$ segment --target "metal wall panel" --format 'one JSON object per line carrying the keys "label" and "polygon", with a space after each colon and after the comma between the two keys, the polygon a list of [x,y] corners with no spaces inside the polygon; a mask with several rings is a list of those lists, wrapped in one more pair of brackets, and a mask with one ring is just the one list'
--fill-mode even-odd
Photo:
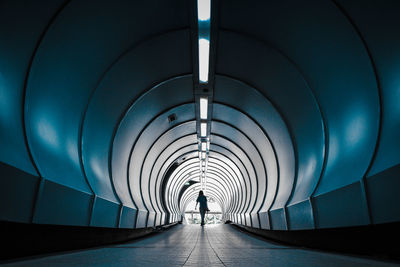
{"label": "metal wall panel", "polygon": [[[185,77],[172,79],[157,86],[136,101],[126,113],[118,127],[113,143],[112,158],[112,178],[117,194],[124,203],[132,203],[133,197],[136,206],[140,209],[144,208],[139,191],[128,191],[132,189],[128,183],[127,176],[131,151],[136,139],[147,124],[149,122],[161,112],[178,103],[180,104],[192,100],[192,87],[191,76],[183,76]],[[139,117],[135,114],[141,114]]]}
{"label": "metal wall panel", "polygon": [[41,41],[41,36],[45,31],[53,16],[62,5],[64,1],[43,1],[44,8],[33,1],[16,1],[11,0],[3,1],[0,5],[0,101],[0,161],[16,167],[24,171],[34,175],[38,175],[32,162],[25,141],[23,114],[23,109],[26,78],[29,72],[31,60],[34,55],[36,47]]}
{"label": "metal wall panel", "polygon": [[329,228],[364,225],[369,223],[368,207],[363,194],[363,185],[359,182],[355,182],[339,189],[337,189],[317,196],[312,199],[312,204],[313,202],[316,228]]}
{"label": "metal wall panel", "polygon": [[36,193],[39,183],[39,177],[30,174],[7,164],[0,162],[0,220],[22,222],[27,223],[31,222],[31,218],[33,214]]}
{"label": "metal wall panel", "polygon": [[[32,223],[132,228],[151,227],[180,220],[187,203],[195,198],[200,186],[197,182],[180,195],[185,182],[199,175],[196,115],[199,90],[197,86],[197,45],[188,1],[88,1],[46,1],[39,4],[32,1],[2,1],[0,11],[0,169],[1,220]],[[400,39],[398,33],[400,4],[395,1],[334,1],[230,1],[219,1],[219,11],[214,13],[211,44],[210,107],[209,193],[221,206],[225,218],[249,226],[267,229],[292,230],[354,226],[400,221],[399,201],[400,125],[399,95]],[[167,182],[165,175],[175,164],[179,165]],[[176,120],[169,120],[172,113],[177,115]]]}
{"label": "metal wall panel", "polygon": [[[138,99],[146,88],[150,88],[155,84],[182,73],[189,72],[190,66],[187,58],[190,50],[188,32],[184,30],[175,32],[175,31],[151,38],[132,47],[115,62],[103,76],[91,98],[87,110],[82,132],[82,155],[86,173],[95,193],[116,202],[111,181],[109,164],[110,158],[110,149],[115,129],[119,122],[121,115],[131,105],[133,100]],[[125,206],[135,207],[130,200],[128,196],[120,196]],[[159,68],[154,68],[155,64]]]}
{"label": "metal wall panel", "polygon": [[120,215],[120,202],[113,202],[102,198],[98,196],[95,198],[95,202],[92,208],[92,212],[90,226],[103,227],[118,227],[118,223]]}
{"label": "metal wall panel", "polygon": [[42,184],[36,205],[34,216],[32,222],[42,224],[74,225],[81,226],[89,225],[91,210],[91,204],[92,198],[89,193],[77,190],[74,188],[68,187],[45,179]]}
{"label": "metal wall panel", "polygon": [[371,59],[376,69],[376,79],[381,91],[381,107],[382,117],[379,143],[372,167],[367,176],[371,176],[400,163],[400,109],[398,100],[400,96],[400,80],[398,74],[400,70],[400,36],[397,34],[400,23],[398,15],[400,8],[400,2],[396,1],[364,1],[362,5],[355,1],[344,1],[338,0],[339,6],[348,18],[365,42],[364,44],[369,51]]}

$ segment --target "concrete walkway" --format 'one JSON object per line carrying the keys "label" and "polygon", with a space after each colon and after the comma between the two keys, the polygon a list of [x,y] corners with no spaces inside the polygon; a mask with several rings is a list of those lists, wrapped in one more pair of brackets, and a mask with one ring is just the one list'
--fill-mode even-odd
{"label": "concrete walkway", "polygon": [[389,263],[331,253],[326,253],[281,245],[263,240],[246,234],[229,225],[221,225],[201,227],[197,225],[179,225],[165,232],[142,239],[121,244],[58,254],[6,264],[3,266],[244,266],[248,267],[255,266],[336,266],[400,266]]}

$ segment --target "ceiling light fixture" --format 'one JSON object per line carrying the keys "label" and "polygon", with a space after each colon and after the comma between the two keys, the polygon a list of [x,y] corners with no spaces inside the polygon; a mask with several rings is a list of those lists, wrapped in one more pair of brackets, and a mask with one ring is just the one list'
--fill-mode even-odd
{"label": "ceiling light fixture", "polygon": [[208,106],[208,98],[206,97],[200,97],[200,119],[205,120],[207,120]]}
{"label": "ceiling light fixture", "polygon": [[207,123],[205,122],[201,122],[200,125],[200,133],[201,137],[206,137],[207,133]]}
{"label": "ceiling light fixture", "polygon": [[202,142],[201,145],[201,151],[206,151],[207,149],[207,143],[206,142]]}
{"label": "ceiling light fixture", "polygon": [[201,21],[205,21],[210,20],[211,12],[211,1],[209,0],[198,0],[197,2],[198,16],[198,20]]}
{"label": "ceiling light fixture", "polygon": [[209,49],[210,47],[209,40],[202,38],[200,39],[199,40],[199,77],[200,83],[208,83],[209,67]]}

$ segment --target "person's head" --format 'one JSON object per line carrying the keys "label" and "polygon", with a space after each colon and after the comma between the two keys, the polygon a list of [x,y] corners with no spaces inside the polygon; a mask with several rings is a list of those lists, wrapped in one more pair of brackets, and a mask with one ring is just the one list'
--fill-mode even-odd
{"label": "person's head", "polygon": [[199,191],[199,196],[203,196],[204,194],[202,190]]}

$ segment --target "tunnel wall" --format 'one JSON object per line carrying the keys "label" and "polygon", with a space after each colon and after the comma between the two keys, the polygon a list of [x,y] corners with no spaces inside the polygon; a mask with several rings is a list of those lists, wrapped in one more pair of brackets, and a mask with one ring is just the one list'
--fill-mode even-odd
{"label": "tunnel wall", "polygon": [[[5,211],[1,213],[1,220],[47,224],[84,225],[107,227],[136,227],[136,214],[138,210],[126,188],[120,189],[117,174],[112,181],[110,148],[113,144],[118,127],[126,112],[136,104],[140,104],[139,96],[168,79],[191,73],[189,25],[186,5],[183,1],[165,4],[150,2],[138,9],[134,4],[123,1],[113,4],[107,1],[96,2],[95,10],[91,1],[81,2],[71,1],[35,4],[26,1],[14,2],[2,2],[3,21],[2,36],[6,37],[2,43],[2,55],[7,59],[2,67],[11,74],[2,74],[2,115],[2,141],[1,160],[5,169],[2,173],[3,194]],[[159,113],[162,107],[155,105],[156,110],[148,111],[149,116]],[[151,18],[140,10],[153,10]],[[147,24],[147,28],[137,27],[139,21]],[[115,93],[115,81],[118,80],[118,94]],[[186,90],[192,98],[190,84]],[[21,141],[23,146],[9,145]],[[25,196],[20,199],[18,192]],[[10,121],[12,115],[16,122]],[[170,101],[165,108],[170,108]],[[179,99],[171,101],[187,101]]]}
{"label": "tunnel wall", "polygon": [[[396,180],[400,158],[388,151],[388,158],[380,154],[386,143],[393,141],[396,147],[397,138],[386,135],[391,100],[384,100],[389,96],[396,98],[398,87],[382,83],[385,66],[394,66],[395,57],[382,55],[384,42],[375,31],[378,27],[390,41],[390,46],[398,42],[391,29],[400,22],[390,13],[399,8],[395,2],[386,3],[346,1],[342,4],[334,1],[308,1],[304,3],[283,2],[279,4],[254,1],[246,4],[235,1],[222,1],[220,9],[217,73],[237,79],[256,88],[275,105],[285,120],[295,146],[296,161],[295,185],[289,198],[283,199],[283,204],[273,204],[283,209],[269,209],[271,217],[280,213],[278,226],[271,229],[300,229],[337,227],[398,221],[399,211],[390,204],[398,201],[393,189],[398,187]],[[375,213],[377,205],[382,205],[380,210],[388,216],[385,220]],[[382,203],[376,195],[378,183],[382,194],[389,193],[380,199],[388,202]],[[398,128],[390,123],[390,133],[398,136]],[[384,161],[387,165],[374,177],[375,171]],[[391,179],[385,173],[392,173]]]}
{"label": "tunnel wall", "polygon": [[[39,4],[29,1],[2,1],[0,8],[0,163],[0,220],[25,223],[116,228],[141,228],[154,227],[180,221],[188,201],[193,200],[200,185],[193,184],[179,197],[185,183],[198,177],[198,144],[196,120],[197,105],[194,94],[197,89],[195,35],[190,3],[186,1],[153,1],[143,2],[113,1],[44,1]],[[399,198],[400,149],[399,98],[400,39],[396,33],[400,22],[397,16],[400,6],[397,2],[357,1],[285,1],[278,3],[270,1],[215,1],[218,11],[214,13],[211,44],[215,51],[211,76],[213,84],[209,163],[209,193],[221,207],[225,219],[247,227],[275,230],[292,230],[345,227],[396,222],[400,221]],[[164,176],[174,164],[180,165],[168,178]]]}

